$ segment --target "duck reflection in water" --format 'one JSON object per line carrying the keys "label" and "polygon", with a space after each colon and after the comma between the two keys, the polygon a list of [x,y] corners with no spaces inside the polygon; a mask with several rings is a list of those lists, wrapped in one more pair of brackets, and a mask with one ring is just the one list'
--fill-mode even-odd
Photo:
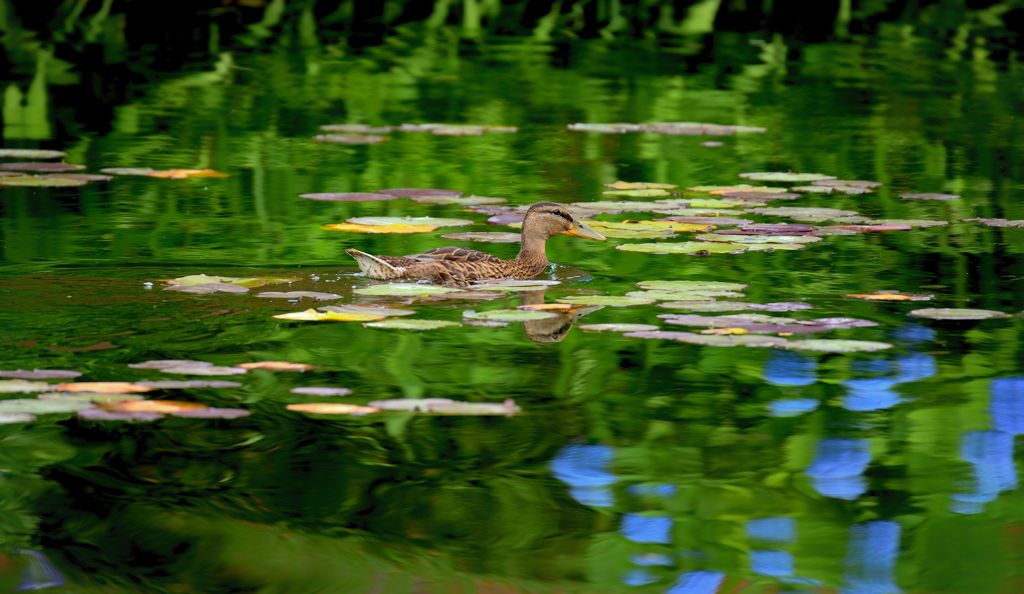
{"label": "duck reflection in water", "polygon": [[[573,306],[568,309],[537,309],[554,316],[538,320],[532,320],[523,322],[524,331],[528,339],[537,344],[550,344],[562,342],[577,319],[603,307],[601,306]],[[521,298],[523,306],[536,306],[545,304],[545,289],[535,291],[523,292]]]}

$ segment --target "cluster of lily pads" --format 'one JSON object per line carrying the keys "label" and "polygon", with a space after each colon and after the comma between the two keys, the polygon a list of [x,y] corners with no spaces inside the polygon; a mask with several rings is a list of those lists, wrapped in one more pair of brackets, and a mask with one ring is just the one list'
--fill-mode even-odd
{"label": "cluster of lily pads", "polygon": [[90,183],[108,181],[116,175],[142,176],[155,178],[176,179],[215,177],[227,177],[227,174],[208,169],[177,169],[159,170],[148,168],[112,168],[100,169],[101,173],[84,173],[85,165],[48,161],[52,159],[64,159],[68,154],[58,150],[5,148],[0,148],[0,158],[15,159],[31,159],[31,161],[21,161],[0,163],[0,187],[79,187]]}
{"label": "cluster of lily pads", "polygon": [[[236,419],[249,416],[251,412],[240,408],[211,406],[193,401],[148,398],[148,393],[175,390],[240,388],[242,384],[234,381],[216,380],[70,381],[83,375],[78,371],[51,369],[0,370],[0,383],[0,394],[37,394],[33,397],[0,399],[0,424],[28,423],[36,420],[38,415],[73,414],[86,421],[151,422],[168,416],[197,419]],[[358,415],[381,412],[411,412],[435,415],[513,415],[521,411],[512,399],[501,403],[464,402],[447,399],[397,399],[371,402],[367,405],[319,401],[287,404],[286,409],[312,415]],[[152,360],[128,365],[132,369],[150,370],[165,374],[200,376],[236,376],[257,369],[275,372],[307,372],[316,369],[312,365],[282,361],[257,361],[228,366],[219,366],[205,361],[185,360]],[[309,386],[293,388],[290,393],[302,396],[341,397],[351,395],[352,391],[344,387]],[[65,380],[60,383],[51,383],[44,380]]]}
{"label": "cluster of lily pads", "polygon": [[642,132],[678,136],[729,136],[742,133],[765,133],[767,128],[759,127],[692,122],[619,123],[571,123],[566,126],[568,130],[586,132],[613,134],[635,133]]}
{"label": "cluster of lily pads", "polygon": [[415,124],[411,123],[406,123],[395,126],[385,125],[378,126],[363,124],[332,124],[319,126],[325,134],[320,134],[313,137],[313,141],[337,144],[359,145],[364,144],[376,144],[390,140],[385,134],[394,132],[407,133],[425,133],[437,136],[479,136],[491,133],[514,133],[519,131],[515,126],[430,123]]}

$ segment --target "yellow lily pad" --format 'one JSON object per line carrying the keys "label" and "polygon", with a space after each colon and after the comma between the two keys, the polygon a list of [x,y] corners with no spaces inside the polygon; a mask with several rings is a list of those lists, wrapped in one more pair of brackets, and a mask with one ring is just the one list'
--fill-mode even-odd
{"label": "yellow lily pad", "polygon": [[147,392],[155,389],[151,387],[127,382],[73,382],[59,384],[53,388],[57,391],[66,392],[87,392],[107,394],[117,394],[141,392]]}
{"label": "yellow lily pad", "polygon": [[318,415],[363,415],[381,412],[378,408],[344,403],[316,402],[310,403],[297,403],[285,405],[287,409],[292,411]]}
{"label": "yellow lily pad", "polygon": [[385,316],[367,313],[345,312],[338,312],[330,311],[322,312],[311,308],[303,311],[274,315],[273,318],[291,321],[312,321],[319,322],[324,321],[347,322],[362,322],[382,320]]}
{"label": "yellow lily pad", "polygon": [[384,225],[368,225],[349,223],[338,223],[336,224],[327,224],[322,227],[325,230],[346,232],[376,234],[403,234],[424,233],[434,231],[438,227],[430,225],[398,224]]}

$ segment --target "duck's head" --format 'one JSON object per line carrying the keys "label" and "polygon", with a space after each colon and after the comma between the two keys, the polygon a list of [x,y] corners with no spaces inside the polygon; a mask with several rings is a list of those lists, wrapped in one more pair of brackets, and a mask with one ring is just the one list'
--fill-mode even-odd
{"label": "duck's head", "polygon": [[531,206],[524,217],[523,226],[524,233],[537,229],[542,230],[547,237],[562,234],[602,241],[607,240],[604,236],[583,224],[579,219],[569,208],[564,205],[552,202],[538,202]]}

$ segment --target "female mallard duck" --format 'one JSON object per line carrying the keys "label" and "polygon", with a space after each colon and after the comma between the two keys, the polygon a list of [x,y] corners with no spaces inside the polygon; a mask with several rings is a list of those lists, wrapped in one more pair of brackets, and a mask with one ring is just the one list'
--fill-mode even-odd
{"label": "female mallard duck", "polygon": [[531,206],[524,217],[521,234],[521,250],[515,259],[507,260],[479,251],[456,247],[442,247],[420,254],[405,256],[376,256],[354,249],[345,250],[355,258],[362,272],[371,278],[391,280],[400,279],[426,279],[436,282],[452,284],[463,284],[476,280],[490,278],[531,278],[541,273],[549,265],[545,249],[546,240],[552,236],[562,234],[603,241],[605,237],[586,226],[564,205],[551,202],[538,202]]}

